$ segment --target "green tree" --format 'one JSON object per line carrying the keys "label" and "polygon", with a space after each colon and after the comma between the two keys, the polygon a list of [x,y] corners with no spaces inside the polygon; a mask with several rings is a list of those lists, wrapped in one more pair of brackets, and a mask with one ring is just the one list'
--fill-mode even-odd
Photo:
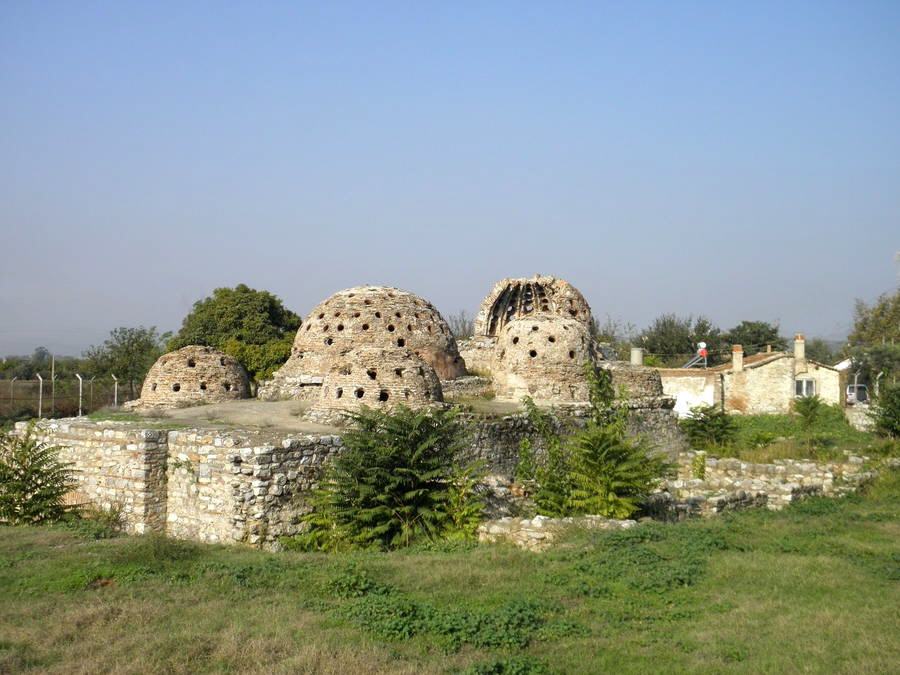
{"label": "green tree", "polygon": [[803,433],[807,440],[808,449],[812,447],[814,435],[813,431],[825,410],[825,404],[818,395],[794,399],[793,405],[794,411],[800,419],[800,426]]}
{"label": "green tree", "polygon": [[779,334],[779,325],[761,321],[750,321],[744,320],[725,334],[724,339],[725,344],[729,349],[732,345],[739,344],[743,347],[745,355],[752,355],[764,350],[770,344],[773,350],[785,350],[787,346],[787,340]]}
{"label": "green tree", "polygon": [[207,345],[221,350],[237,359],[255,379],[260,380],[268,376],[288,359],[295,334],[301,323],[301,317],[285,308],[281,300],[270,292],[256,290],[241,284],[233,288],[219,288],[214,290],[212,296],[196,302],[191,312],[185,317],[181,328],[168,344],[168,349],[173,350],[190,345]]}
{"label": "green tree", "polygon": [[891,386],[883,389],[871,413],[875,424],[876,431],[881,435],[893,438],[900,438],[900,386]]}
{"label": "green tree", "polygon": [[828,342],[820,338],[815,338],[807,340],[805,349],[806,357],[811,360],[827,365],[832,365],[838,362],[841,358],[839,351],[834,349]]}
{"label": "green tree", "polygon": [[698,342],[705,342],[710,353],[715,357],[721,351],[723,343],[721,331],[703,316],[693,317],[680,317],[672,313],[661,315],[640,335],[640,344],[649,354],[658,356],[665,365],[676,366],[681,365],[696,353]]}
{"label": "green tree", "polygon": [[722,447],[727,445],[734,439],[737,429],[736,424],[732,417],[719,407],[714,405],[707,406],[697,406],[691,409],[691,415],[680,421],[681,426],[694,448]]}
{"label": "green tree", "polygon": [[860,300],[856,302],[853,328],[849,336],[850,354],[854,361],[854,367],[860,371],[862,381],[874,384],[881,373],[881,384],[896,384],[900,370],[900,291],[896,291],[892,294],[884,294],[871,306]]}
{"label": "green tree", "polygon": [[154,326],[147,328],[141,326],[136,328],[120,327],[112,330],[109,337],[102,345],[92,346],[84,352],[84,364],[85,374],[93,376],[115,375],[128,386],[130,397],[134,398],[137,389],[149,369],[164,350],[164,343],[169,337],[168,332],[160,335]]}

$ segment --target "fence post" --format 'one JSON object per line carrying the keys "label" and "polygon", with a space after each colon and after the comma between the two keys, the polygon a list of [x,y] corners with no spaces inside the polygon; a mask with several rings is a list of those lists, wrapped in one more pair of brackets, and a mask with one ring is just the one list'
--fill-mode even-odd
{"label": "fence post", "polygon": [[78,417],[82,417],[83,385],[83,378],[77,373],[75,373],[75,377],[78,379],[79,385],[79,400]]}
{"label": "fence post", "polygon": [[11,410],[13,406],[14,394],[14,383],[18,378],[17,376],[12,378],[10,382],[10,402]]}
{"label": "fence post", "polygon": [[39,382],[39,390],[38,413],[39,420],[42,416],[42,400],[43,380],[42,376],[38,373],[35,374]]}
{"label": "fence post", "polygon": [[93,411],[93,388],[94,382],[96,375],[89,380],[89,408]]}
{"label": "fence post", "polygon": [[117,399],[118,389],[118,378],[112,373],[111,376],[114,381],[114,408],[118,407]]}

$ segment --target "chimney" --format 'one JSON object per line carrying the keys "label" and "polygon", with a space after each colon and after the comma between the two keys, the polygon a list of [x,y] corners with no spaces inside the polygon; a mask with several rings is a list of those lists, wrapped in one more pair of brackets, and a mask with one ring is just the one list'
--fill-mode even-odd
{"label": "chimney", "polygon": [[742,346],[736,343],[732,348],[732,370],[735,372],[739,372],[743,370],[743,360],[744,354]]}
{"label": "chimney", "polygon": [[805,339],[803,333],[796,333],[794,340],[794,356],[795,360],[800,361],[805,361]]}
{"label": "chimney", "polygon": [[767,344],[766,347],[766,353],[771,353],[772,351],[772,346],[771,344]]}
{"label": "chimney", "polygon": [[632,346],[630,356],[630,364],[633,366],[643,366],[644,358],[644,352],[643,348],[633,347]]}

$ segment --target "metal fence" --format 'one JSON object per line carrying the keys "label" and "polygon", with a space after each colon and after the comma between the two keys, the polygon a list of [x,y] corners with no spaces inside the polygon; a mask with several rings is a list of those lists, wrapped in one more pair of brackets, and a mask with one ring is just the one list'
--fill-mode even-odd
{"label": "metal fence", "polygon": [[52,380],[48,377],[29,380],[15,378],[8,380],[0,380],[0,418],[19,418],[40,416],[47,417],[60,417],[84,415],[102,408],[119,406],[131,396],[127,385],[110,377],[90,378],[75,376]]}

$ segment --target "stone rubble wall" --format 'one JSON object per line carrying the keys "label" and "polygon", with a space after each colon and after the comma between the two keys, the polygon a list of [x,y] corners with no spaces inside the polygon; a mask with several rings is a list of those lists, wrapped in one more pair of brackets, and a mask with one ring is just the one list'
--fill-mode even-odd
{"label": "stone rubble wall", "polygon": [[[107,510],[121,508],[126,531],[137,534],[164,529],[166,514],[166,460],[168,451],[167,432],[153,429],[137,429],[125,423],[107,422],[100,424],[69,420],[42,420],[35,426],[35,435],[42,442],[60,447],[60,459],[72,465],[77,486],[69,501],[76,504],[89,503]],[[20,422],[15,425],[15,434],[24,434],[28,423]]]}
{"label": "stone rubble wall", "polygon": [[605,531],[628,529],[639,524],[634,520],[622,520],[610,519],[599,516],[589,516],[561,518],[550,518],[546,516],[538,515],[532,518],[524,518],[506,517],[486,522],[479,526],[478,533],[479,541],[491,543],[505,541],[524,549],[538,552],[545,550],[567,529],[575,527]]}

